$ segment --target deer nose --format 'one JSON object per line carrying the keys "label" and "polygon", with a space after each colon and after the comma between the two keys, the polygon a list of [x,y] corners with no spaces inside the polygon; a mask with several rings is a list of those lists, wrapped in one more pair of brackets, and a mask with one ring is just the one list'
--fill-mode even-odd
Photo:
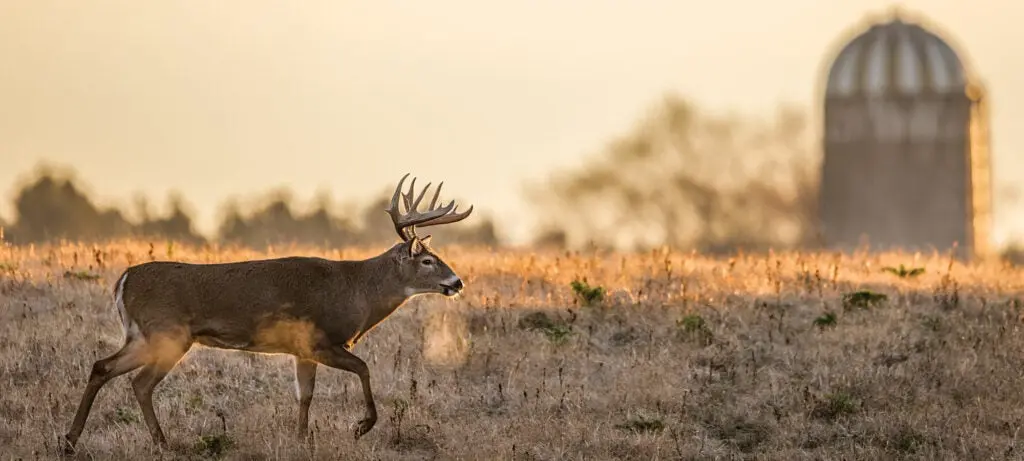
{"label": "deer nose", "polygon": [[454,290],[458,292],[463,290],[462,289],[464,288],[464,284],[462,280],[460,278],[456,278],[454,282],[450,285]]}

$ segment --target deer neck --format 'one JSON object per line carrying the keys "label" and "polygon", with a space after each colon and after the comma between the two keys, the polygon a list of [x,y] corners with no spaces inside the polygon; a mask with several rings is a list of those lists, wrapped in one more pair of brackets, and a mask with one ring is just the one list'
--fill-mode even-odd
{"label": "deer neck", "polygon": [[409,298],[405,286],[396,274],[396,263],[385,255],[380,257],[372,258],[365,261],[366,269],[361,272],[365,278],[360,285],[366,287],[364,301],[367,308],[367,320],[365,326],[370,327],[379,322],[394,312]]}

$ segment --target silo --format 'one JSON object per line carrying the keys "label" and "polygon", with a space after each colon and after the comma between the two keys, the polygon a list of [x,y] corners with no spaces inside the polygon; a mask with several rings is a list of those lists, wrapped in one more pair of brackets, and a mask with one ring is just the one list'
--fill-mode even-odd
{"label": "silo", "polygon": [[957,245],[960,258],[987,255],[991,214],[991,190],[986,101],[981,86],[972,79],[958,53],[935,32],[895,12],[883,21],[870,23],[842,47],[830,66],[824,90],[824,151],[820,187],[821,235],[827,247],[848,251],[867,243],[874,249],[947,250]]}

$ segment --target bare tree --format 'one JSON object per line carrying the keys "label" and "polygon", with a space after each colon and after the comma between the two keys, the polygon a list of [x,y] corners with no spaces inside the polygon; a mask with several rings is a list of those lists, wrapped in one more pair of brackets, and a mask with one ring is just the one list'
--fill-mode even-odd
{"label": "bare tree", "polygon": [[809,142],[805,117],[793,108],[782,108],[773,120],[703,115],[688,101],[669,95],[627,134],[612,141],[602,152],[578,168],[555,175],[543,184],[531,184],[527,195],[545,214],[545,239],[559,237],[570,244],[591,243],[608,246],[641,247],[660,244],[698,248],[707,251],[723,251],[739,247],[750,248],[807,245],[814,240],[817,163]]}

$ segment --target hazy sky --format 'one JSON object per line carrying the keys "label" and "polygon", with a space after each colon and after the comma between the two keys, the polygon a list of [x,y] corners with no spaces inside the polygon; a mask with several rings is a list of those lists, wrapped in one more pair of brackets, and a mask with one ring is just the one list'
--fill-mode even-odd
{"label": "hazy sky", "polygon": [[[299,199],[311,199],[316,189],[329,190],[336,200],[363,199],[386,192],[407,171],[432,181],[445,180],[447,192],[499,217],[514,238],[531,229],[521,201],[523,181],[578,162],[626,129],[666,91],[676,91],[713,110],[769,114],[778,102],[797,102],[818,113],[818,94],[826,63],[839,39],[871,13],[885,13],[892,4],[881,0],[739,0],[725,1],[581,0],[281,1],[259,0],[88,1],[0,0],[0,190],[5,198],[0,214],[12,218],[8,203],[20,176],[43,160],[74,167],[101,203],[128,204],[133,193],[143,192],[162,204],[169,190],[181,191],[196,209],[202,232],[211,230],[220,202],[231,196],[249,196],[275,186],[291,187]],[[991,91],[996,188],[1014,187],[1024,174],[1024,60],[1024,2],[1006,0],[902,1],[907,10],[927,16],[959,46]],[[997,201],[997,241],[1023,233],[1022,210]]]}

